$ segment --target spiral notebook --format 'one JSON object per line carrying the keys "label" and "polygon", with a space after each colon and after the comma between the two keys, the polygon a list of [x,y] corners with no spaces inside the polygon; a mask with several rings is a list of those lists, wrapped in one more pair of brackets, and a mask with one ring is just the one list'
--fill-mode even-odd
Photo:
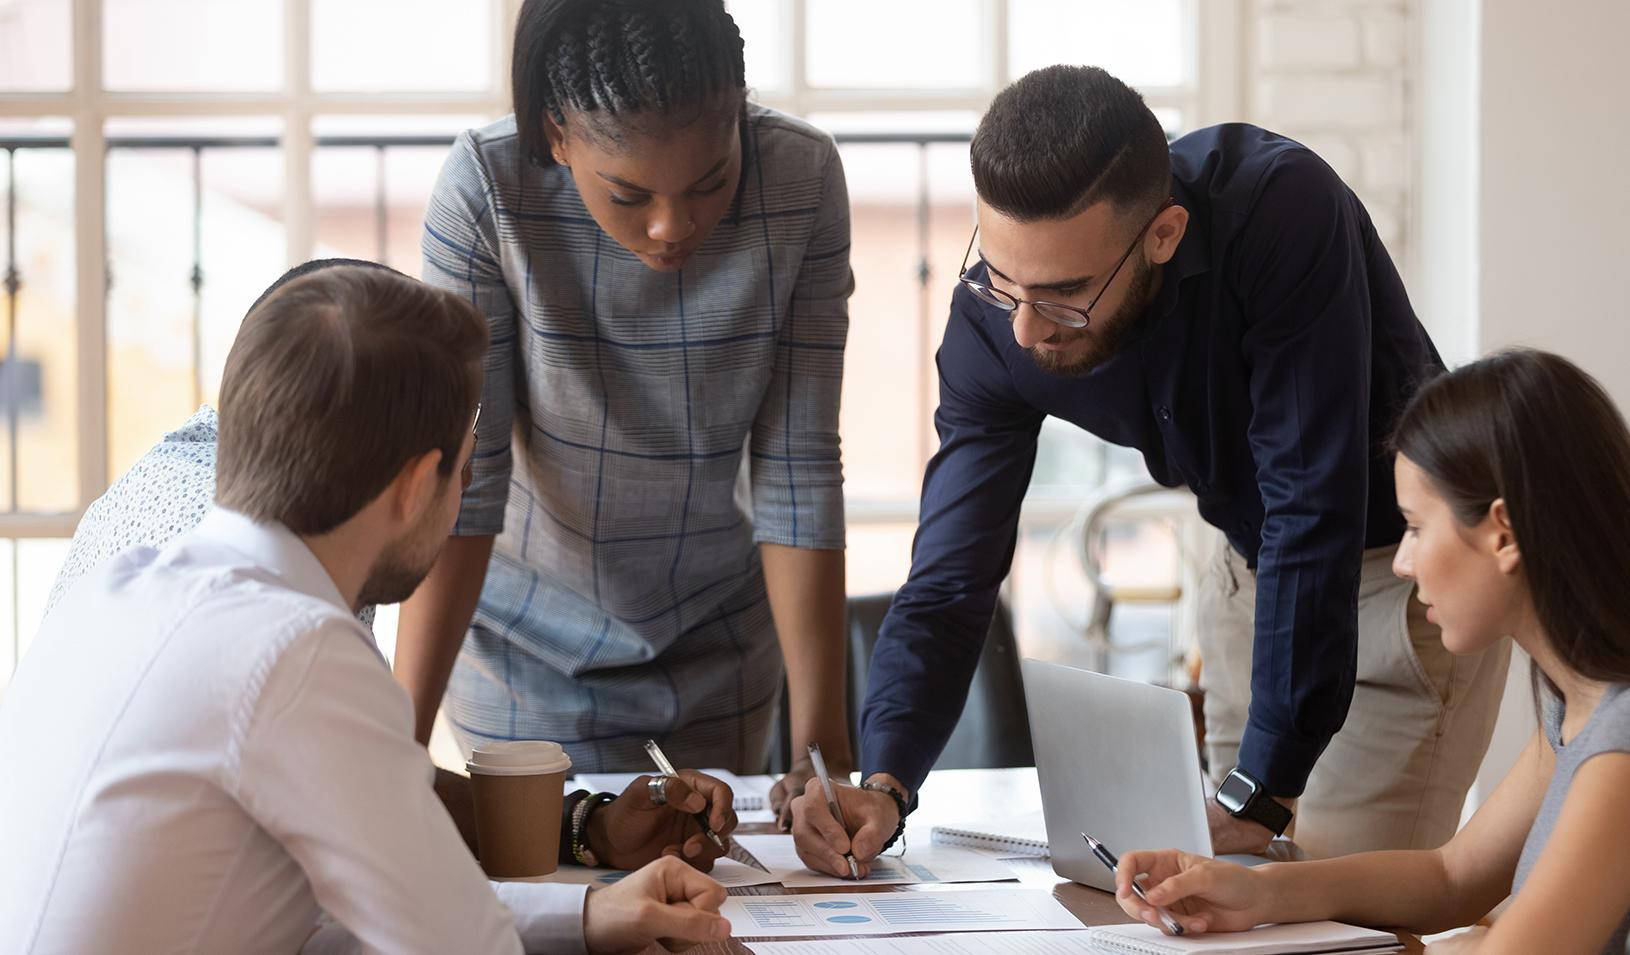
{"label": "spiral notebook", "polygon": [[949,826],[935,826],[931,831],[931,840],[937,844],[1006,852],[1015,856],[1048,857],[1050,853],[1044,818],[1040,811],[1010,817],[1000,822],[990,821]]}
{"label": "spiral notebook", "polygon": [[1345,955],[1375,955],[1401,951],[1402,947],[1395,934],[1329,921],[1261,926],[1250,931],[1189,937],[1171,937],[1147,923],[1096,927],[1089,930],[1088,940],[1096,950],[1114,955],[1189,955],[1196,952],[1205,955],[1279,955],[1283,953],[1341,953]]}

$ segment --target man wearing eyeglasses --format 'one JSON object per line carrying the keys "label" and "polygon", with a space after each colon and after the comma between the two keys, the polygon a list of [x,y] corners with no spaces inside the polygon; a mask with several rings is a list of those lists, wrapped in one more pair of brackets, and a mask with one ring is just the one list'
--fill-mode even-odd
{"label": "man wearing eyeglasses", "polygon": [[1420,382],[1443,367],[1361,202],[1328,166],[1304,146],[1248,124],[1204,128],[1168,144],[1158,121],[1136,93],[1100,69],[1054,66],[1023,77],[994,100],[970,146],[978,216],[940,351],[939,449],[926,473],[910,578],[895,598],[871,660],[860,735],[865,789],[839,794],[851,832],[836,825],[820,797],[795,802],[795,834],[805,863],[832,873],[845,871],[844,850],[869,861],[886,845],[960,716],[1002,581],[1010,567],[1043,419],[1052,415],[1116,444],[1139,449],[1154,480],[1194,491],[1201,515],[1227,538],[1199,600],[1209,773],[1220,788],[1209,810],[1216,852],[1258,851],[1295,821],[1295,839],[1315,856],[1383,848],[1435,848],[1451,835],[1491,733],[1508,660],[1501,650],[1452,659],[1389,562],[1402,534],[1386,442],[1398,411]]}

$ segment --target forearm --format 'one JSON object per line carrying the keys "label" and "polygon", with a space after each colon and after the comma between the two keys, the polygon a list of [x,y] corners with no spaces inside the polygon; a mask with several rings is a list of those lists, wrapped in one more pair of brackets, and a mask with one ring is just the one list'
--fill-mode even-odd
{"label": "forearm", "polygon": [[491,536],[448,538],[430,573],[409,599],[401,604],[394,667],[396,679],[407,691],[415,706],[415,736],[421,744],[427,744],[453,666],[478,602],[494,540]]}
{"label": "forearm", "polygon": [[844,551],[803,549],[765,543],[760,548],[771,609],[786,667],[789,699],[788,704],[793,752],[798,755],[809,742],[819,742],[827,762],[846,768],[852,765],[846,709],[845,566]]}
{"label": "forearm", "polygon": [[1271,549],[1265,545],[1258,564],[1249,715],[1239,750],[1239,765],[1262,782],[1270,794],[1286,799],[1300,796],[1319,757],[1344,723],[1354,689],[1357,636],[1356,602],[1362,540],[1331,533],[1332,541],[1320,541],[1315,533],[1324,521],[1276,512],[1269,517],[1263,537],[1283,542]]}
{"label": "forearm", "polygon": [[1328,860],[1267,864],[1258,869],[1266,881],[1265,897],[1271,900],[1268,921],[1294,922],[1330,919],[1363,925],[1396,928],[1416,933],[1430,933],[1472,923],[1486,912],[1456,889],[1439,850],[1413,851],[1399,850],[1362,853]]}

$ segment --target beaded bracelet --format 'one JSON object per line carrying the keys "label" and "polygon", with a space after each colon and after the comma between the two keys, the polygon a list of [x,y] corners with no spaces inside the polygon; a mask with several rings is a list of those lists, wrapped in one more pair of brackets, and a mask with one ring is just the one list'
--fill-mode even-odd
{"label": "beaded bracelet", "polygon": [[895,803],[898,811],[899,820],[894,832],[878,852],[882,853],[893,847],[903,834],[909,809],[907,801],[901,792],[893,787],[883,783],[867,781],[862,783],[860,788],[870,791],[884,793],[890,796]]}
{"label": "beaded bracelet", "polygon": [[574,864],[573,845],[574,820],[575,810],[578,804],[591,795],[588,790],[577,790],[565,797],[562,807],[561,834],[558,856],[558,863],[564,865]]}
{"label": "beaded bracelet", "polygon": [[592,867],[601,863],[587,845],[587,826],[590,815],[599,808],[616,800],[616,795],[609,793],[597,793],[578,802],[574,808],[571,831],[571,849],[573,860],[579,865]]}

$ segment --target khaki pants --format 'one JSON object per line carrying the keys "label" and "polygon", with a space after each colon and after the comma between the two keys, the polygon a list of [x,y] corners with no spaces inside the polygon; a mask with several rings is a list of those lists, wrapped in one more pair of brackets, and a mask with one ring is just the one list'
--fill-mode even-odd
{"label": "khaki pants", "polygon": [[[1443,648],[1437,626],[1427,621],[1412,584],[1391,574],[1392,546],[1365,551],[1358,598],[1357,682],[1345,723],[1321,757],[1298,804],[1292,834],[1296,843],[1315,858],[1370,850],[1437,848],[1456,832],[1467,791],[1475,777],[1490,740],[1506,680],[1510,641],[1476,654],[1457,656]],[[1208,764],[1214,786],[1235,766],[1249,703],[1256,579],[1241,556],[1224,541],[1221,554],[1203,576],[1199,596],[1199,630]]]}

